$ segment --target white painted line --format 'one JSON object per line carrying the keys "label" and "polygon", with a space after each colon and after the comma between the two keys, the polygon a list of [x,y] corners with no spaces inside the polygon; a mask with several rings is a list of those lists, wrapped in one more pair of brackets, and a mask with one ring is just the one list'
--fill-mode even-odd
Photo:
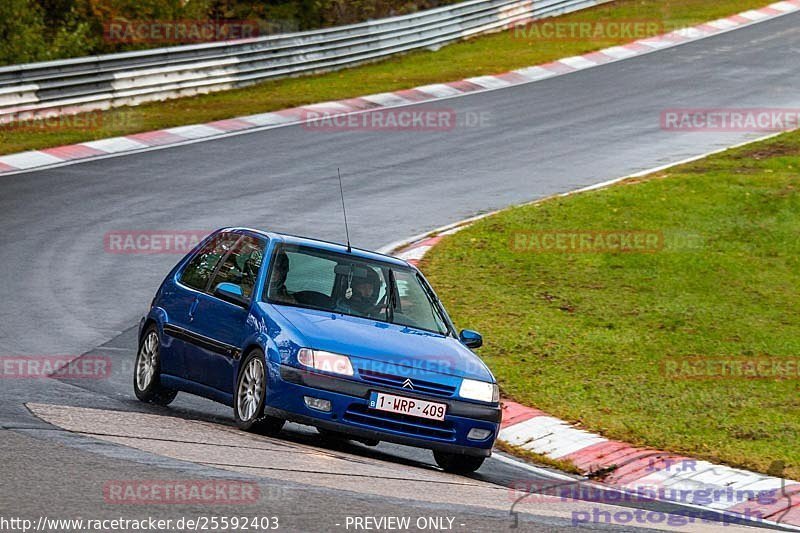
{"label": "white painted line", "polygon": [[757,493],[767,491],[777,491],[775,492],[780,495],[780,491],[784,486],[789,487],[798,483],[791,480],[778,478],[776,477],[766,476],[761,479],[749,484],[739,485],[738,490],[743,491],[752,491]]}
{"label": "white painted line", "polygon": [[45,165],[49,165],[63,162],[64,160],[46,153],[37,151],[29,151],[0,157],[0,163],[2,163],[20,169],[27,169],[34,168]]}
{"label": "white painted line", "polygon": [[727,484],[735,490],[740,490],[744,487],[765,481],[768,477],[763,474],[757,473],[737,469],[738,476]]}
{"label": "white painted line", "polygon": [[124,137],[113,137],[115,138],[104,139],[82,143],[83,145],[109,153],[120,153],[147,148],[150,146]]}
{"label": "white painted line", "polygon": [[607,439],[597,436],[588,436],[576,441],[563,440],[556,436],[546,439],[542,442],[536,441],[527,445],[523,446],[523,448],[529,449],[556,459],[563,457],[592,445],[607,442]]}
{"label": "white painted line", "polygon": [[331,101],[330,102],[326,102],[306,105],[302,106],[305,109],[324,111],[328,111],[332,109],[344,112],[349,111],[353,109],[352,107],[339,102]]}
{"label": "white painted line", "polygon": [[725,30],[737,27],[739,24],[730,20],[724,18],[705,23],[708,25],[720,29]]}
{"label": "white painted line", "polygon": [[196,125],[184,126],[166,129],[165,132],[189,139],[199,139],[219,135],[225,132],[224,131],[207,125],[200,124]]}
{"label": "white painted line", "polygon": [[363,99],[384,107],[388,107],[413,104],[413,102],[391,92],[381,93],[360,97]]}
{"label": "white painted line", "polygon": [[478,76],[480,77],[467,78],[465,81],[478,85],[487,89],[498,88],[503,88],[512,84],[508,81],[494,76]]}
{"label": "white painted line", "polygon": [[709,469],[688,478],[692,481],[697,482],[707,486],[724,487],[732,486],[737,483],[747,480],[749,481],[758,480],[761,476],[757,474],[745,473],[732,468],[714,464],[714,468]]}
{"label": "white painted line", "polygon": [[611,57],[615,59],[624,59],[638,55],[638,53],[622,46],[615,46],[601,50],[602,53]]}
{"label": "white painted line", "polygon": [[[591,433],[573,428],[562,423],[562,424],[551,427],[548,433],[532,441],[523,447],[535,447],[542,453],[549,455],[553,455],[562,456],[590,445],[607,441],[607,439]],[[570,451],[561,452],[560,448],[566,446],[570,447]]]}
{"label": "white painted line", "polygon": [[236,117],[240,120],[248,122],[258,126],[270,126],[289,123],[295,121],[295,119],[288,116],[281,115],[276,113],[262,113],[264,114],[259,114],[242,117]]}
{"label": "white painted line", "polygon": [[693,27],[688,27],[690,28],[685,28],[674,31],[673,33],[678,36],[694,40],[709,35],[709,33],[700,29]]}
{"label": "white painted line", "polygon": [[785,13],[792,12],[798,10],[800,6],[795,5],[785,1],[774,3],[769,6],[774,9],[781,11]]}
{"label": "white painted line", "polygon": [[592,61],[582,56],[571,56],[573,57],[562,58],[559,62],[576,69],[581,69],[590,68],[598,65],[598,63]]}
{"label": "white painted line", "polygon": [[502,429],[499,433],[498,438],[512,445],[519,446],[544,437],[551,434],[553,427],[564,424],[564,422],[556,418],[548,416],[538,416],[522,422]]}
{"label": "white painted line", "polygon": [[432,95],[438,98],[441,98],[460,94],[464,94],[457,89],[451,86],[444,84],[432,84],[430,85],[416,87],[415,89]]}
{"label": "white painted line", "polygon": [[668,47],[673,46],[678,43],[672,41],[655,38],[650,39],[635,41],[638,43],[655,49],[659,49]]}
{"label": "white painted line", "polygon": [[739,12],[739,16],[743,17],[752,21],[756,21],[764,19],[770,16],[757,10],[750,10],[740,13]]}

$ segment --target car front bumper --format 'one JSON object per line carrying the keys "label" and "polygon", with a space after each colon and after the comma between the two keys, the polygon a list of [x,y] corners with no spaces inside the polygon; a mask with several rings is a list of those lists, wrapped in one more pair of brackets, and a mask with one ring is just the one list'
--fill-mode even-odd
{"label": "car front bumper", "polygon": [[[492,447],[496,438],[501,418],[500,406],[480,405],[474,403],[429,395],[421,395],[408,391],[315,373],[284,365],[276,365],[273,370],[264,413],[293,421],[347,434],[358,438],[384,441],[459,454],[475,456],[490,456]],[[447,413],[444,421],[429,420],[368,409],[369,395],[374,391],[447,404]],[[305,396],[331,401],[331,412],[324,412],[307,407],[304,400]],[[468,439],[467,434],[474,428],[490,430],[490,436],[480,441]]]}

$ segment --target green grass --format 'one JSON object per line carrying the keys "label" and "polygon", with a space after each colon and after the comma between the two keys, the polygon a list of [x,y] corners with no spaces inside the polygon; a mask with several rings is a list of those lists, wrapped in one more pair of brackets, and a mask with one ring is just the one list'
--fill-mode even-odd
{"label": "green grass", "polygon": [[[92,126],[68,123],[50,127],[0,127],[0,154],[50,147],[182,125],[206,122],[325,101],[409,88],[430,83],[453,81],[473,76],[500,73],[513,69],[534,65],[615,45],[622,42],[612,39],[542,40],[531,30],[522,35],[512,30],[481,37],[450,45],[436,52],[418,52],[377,63],[328,74],[273,81],[242,89],[115,110],[107,113]],[[665,31],[710,20],[768,4],[767,0],[622,0],[558,18],[558,22],[613,21],[655,21],[661,24]]]}
{"label": "green grass", "polygon": [[[744,379],[690,380],[669,378],[661,365],[687,357],[714,358],[779,358],[800,361],[800,135],[795,132],[602,190],[561,197],[504,211],[445,238],[421,264],[458,324],[483,332],[487,344],[480,352],[498,377],[504,395],[610,437],[765,472],[773,461],[784,461],[787,476],[800,477],[800,380]],[[550,253],[514,251],[510,243],[516,231],[637,230],[662,232],[665,248],[655,253]]]}

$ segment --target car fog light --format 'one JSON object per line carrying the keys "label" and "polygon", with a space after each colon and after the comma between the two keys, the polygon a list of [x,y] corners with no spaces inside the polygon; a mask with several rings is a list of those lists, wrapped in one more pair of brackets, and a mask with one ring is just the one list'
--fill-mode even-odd
{"label": "car fog light", "polygon": [[470,440],[475,440],[477,441],[484,440],[491,435],[492,431],[487,429],[474,428],[469,431],[467,438]]}
{"label": "car fog light", "polygon": [[313,409],[325,412],[330,412],[332,407],[330,400],[321,399],[308,396],[304,396],[304,400],[307,407]]}

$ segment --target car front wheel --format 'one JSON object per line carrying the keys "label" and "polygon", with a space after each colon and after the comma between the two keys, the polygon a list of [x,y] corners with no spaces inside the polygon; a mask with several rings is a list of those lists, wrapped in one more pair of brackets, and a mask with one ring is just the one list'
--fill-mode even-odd
{"label": "car front wheel", "polygon": [[437,451],[432,452],[436,463],[446,472],[456,474],[468,474],[478,470],[485,460],[485,457],[470,456]]}
{"label": "car front wheel", "polygon": [[169,405],[175,398],[178,392],[162,386],[160,381],[161,371],[160,349],[161,345],[156,326],[150,326],[142,337],[136,359],[133,384],[136,397],[141,401],[164,406]]}
{"label": "car front wheel", "polygon": [[234,410],[234,416],[238,427],[246,431],[264,433],[278,433],[284,425],[284,420],[266,415],[264,413],[267,384],[267,373],[262,352],[254,350],[248,354],[240,368],[240,373],[237,383]]}

